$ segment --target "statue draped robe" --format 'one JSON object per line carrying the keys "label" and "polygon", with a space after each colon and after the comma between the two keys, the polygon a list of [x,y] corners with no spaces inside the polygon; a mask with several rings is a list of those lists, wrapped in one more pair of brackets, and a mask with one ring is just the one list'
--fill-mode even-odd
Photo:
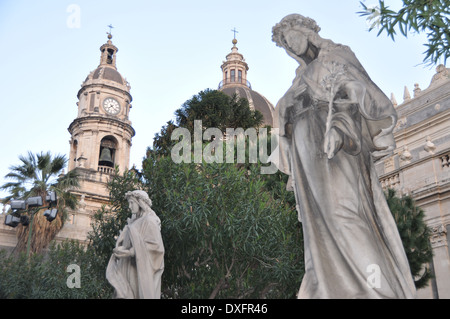
{"label": "statue draped robe", "polygon": [[[415,288],[406,256],[395,222],[387,204],[374,167],[373,159],[389,154],[395,147],[392,131],[396,123],[396,112],[388,98],[371,80],[349,48],[338,45],[329,52],[321,52],[318,57],[305,67],[299,67],[292,86],[280,100],[277,107],[279,126],[279,145],[272,160],[282,172],[290,175],[289,188],[295,192],[298,214],[303,227],[305,263],[305,273],[297,298],[415,298]],[[343,138],[343,146],[330,160],[324,150],[324,142],[330,97],[333,106],[330,124]]]}
{"label": "statue draped robe", "polygon": [[158,217],[150,213],[147,213],[126,226],[122,231],[116,243],[116,247],[122,246],[126,249],[134,248],[134,257],[117,258],[113,253],[110,259],[106,272],[106,276],[111,285],[115,288],[115,297],[119,299],[159,299],[161,288],[161,278],[164,268],[164,248],[160,230],[160,221]]}

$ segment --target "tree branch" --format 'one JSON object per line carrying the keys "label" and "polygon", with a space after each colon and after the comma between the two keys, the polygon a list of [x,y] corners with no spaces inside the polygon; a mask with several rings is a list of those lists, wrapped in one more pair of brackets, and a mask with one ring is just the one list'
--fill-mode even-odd
{"label": "tree branch", "polygon": [[226,281],[225,277],[221,279],[212,292],[209,297],[209,299],[215,299],[215,298],[220,290],[221,290],[224,285],[225,281]]}

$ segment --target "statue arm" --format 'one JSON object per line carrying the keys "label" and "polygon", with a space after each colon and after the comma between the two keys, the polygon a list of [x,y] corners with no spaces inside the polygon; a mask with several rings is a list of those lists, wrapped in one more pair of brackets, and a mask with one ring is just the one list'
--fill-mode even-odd
{"label": "statue arm", "polygon": [[128,249],[124,248],[123,246],[119,246],[119,247],[114,248],[113,252],[115,257],[120,258],[124,258],[133,257],[135,256],[135,252],[133,247],[131,247]]}
{"label": "statue arm", "polygon": [[290,120],[291,113],[290,111],[294,106],[295,108],[297,103],[302,103],[301,99],[302,95],[306,92],[308,86],[304,83],[301,83],[301,78],[298,74],[293,83],[293,84],[281,99],[278,103],[276,108],[278,112],[279,123],[279,136],[291,137]]}
{"label": "statue arm", "polygon": [[[362,115],[360,104],[364,98],[365,90],[364,84],[357,81],[347,81],[342,83],[338,91],[334,102],[336,111],[332,115],[331,120],[330,131],[326,134],[324,144],[324,151],[328,156],[329,159],[333,158],[340,149],[344,149],[345,152],[351,155],[357,155],[361,150],[361,145],[363,141],[362,123],[362,119],[360,115]],[[339,98],[340,95],[344,98]]]}
{"label": "statue arm", "polygon": [[116,246],[113,250],[113,253],[116,258],[120,258],[133,257],[135,254],[134,249],[131,245],[128,232],[129,232],[129,227],[125,225],[125,228],[121,231],[119,236],[116,242]]}

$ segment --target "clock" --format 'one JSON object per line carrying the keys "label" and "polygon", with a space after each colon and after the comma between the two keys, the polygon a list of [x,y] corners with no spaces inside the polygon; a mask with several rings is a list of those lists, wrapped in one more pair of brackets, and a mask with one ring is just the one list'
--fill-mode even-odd
{"label": "clock", "polygon": [[107,113],[113,115],[117,115],[120,111],[120,104],[115,99],[111,98],[106,98],[103,102],[103,107]]}

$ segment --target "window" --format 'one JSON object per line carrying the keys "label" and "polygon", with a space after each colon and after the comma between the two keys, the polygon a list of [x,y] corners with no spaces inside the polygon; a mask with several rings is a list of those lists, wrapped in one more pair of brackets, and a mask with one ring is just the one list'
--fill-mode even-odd
{"label": "window", "polygon": [[107,49],[107,62],[108,64],[112,64],[113,60],[114,50],[111,49]]}
{"label": "window", "polygon": [[73,224],[71,225],[75,224],[75,214],[71,214],[69,217],[68,222],[68,224]]}
{"label": "window", "polygon": [[242,71],[240,70],[238,70],[238,82],[241,83],[242,83]]}
{"label": "window", "polygon": [[95,101],[95,93],[91,93],[90,96],[89,111],[92,112],[94,111]]}
{"label": "window", "polygon": [[72,149],[72,153],[73,161],[75,161],[76,163],[78,156],[78,141],[76,140],[73,141]]}
{"label": "window", "polygon": [[234,69],[229,73],[231,73],[230,76],[230,82],[235,82],[235,70]]}
{"label": "window", "polygon": [[105,166],[109,167],[114,168],[115,160],[114,161],[115,156],[115,152],[117,148],[117,143],[114,137],[108,136],[101,140],[100,147],[100,153],[98,165],[101,166]]}

